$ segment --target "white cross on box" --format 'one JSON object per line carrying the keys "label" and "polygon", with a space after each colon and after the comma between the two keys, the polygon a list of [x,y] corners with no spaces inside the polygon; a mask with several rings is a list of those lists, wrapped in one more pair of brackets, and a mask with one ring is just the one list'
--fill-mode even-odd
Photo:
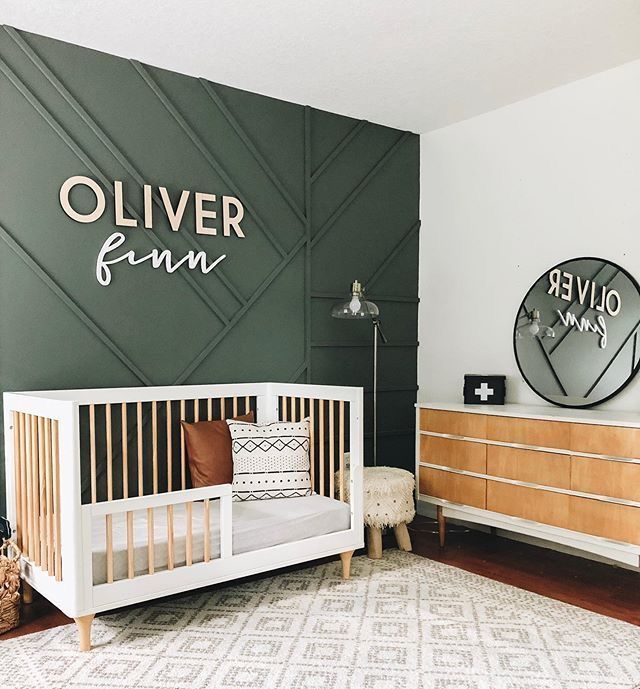
{"label": "white cross on box", "polygon": [[494,393],[494,389],[489,387],[487,383],[483,382],[480,386],[474,390],[475,394],[479,396],[482,401],[487,401]]}

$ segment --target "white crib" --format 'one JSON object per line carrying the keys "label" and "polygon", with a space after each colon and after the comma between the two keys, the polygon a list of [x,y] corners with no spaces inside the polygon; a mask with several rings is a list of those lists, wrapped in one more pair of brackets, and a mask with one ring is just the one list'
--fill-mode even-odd
{"label": "white crib", "polygon": [[[362,388],[273,383],[237,384],[19,392],[4,393],[4,418],[7,512],[23,554],[22,564],[26,601],[32,587],[78,623],[81,650],[89,650],[91,622],[96,613],[317,558],[341,554],[343,577],[348,577],[352,552],[363,545],[362,484],[363,411]],[[258,423],[311,418],[310,454],[314,496],[266,501],[264,506],[232,502],[231,484],[191,489],[181,421],[229,418],[253,409]],[[345,471],[345,453],[349,453],[350,472]]]}

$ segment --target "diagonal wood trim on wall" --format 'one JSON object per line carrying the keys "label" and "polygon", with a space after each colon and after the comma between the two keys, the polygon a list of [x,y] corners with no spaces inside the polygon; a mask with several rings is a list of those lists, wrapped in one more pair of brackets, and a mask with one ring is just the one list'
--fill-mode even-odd
{"label": "diagonal wood trim on wall", "polygon": [[[0,241],[0,378],[3,390],[270,380],[365,386],[366,448],[370,450],[371,406],[371,324],[337,321],[328,317],[332,301],[345,298],[352,279],[359,278],[380,306],[389,345],[380,348],[379,451],[384,463],[412,468],[414,407],[416,396],[418,198],[419,194],[419,138],[413,134],[269,98],[4,27],[0,34],[0,101],[3,105],[3,127],[0,131]],[[169,249],[180,257],[187,248],[228,257],[208,276],[181,269],[174,275],[119,263],[112,284],[103,288],[95,280],[95,257],[102,242],[113,230],[113,179],[123,180],[126,211],[139,225],[124,231],[137,251]],[[164,184],[172,195],[182,189],[238,196],[245,207],[245,239],[196,236],[192,206],[179,232],[170,231],[157,186]],[[56,195],[63,180],[80,173],[94,178],[106,192],[108,211],[98,223],[76,224],[62,212]],[[141,186],[153,184],[154,229],[143,228]]]}

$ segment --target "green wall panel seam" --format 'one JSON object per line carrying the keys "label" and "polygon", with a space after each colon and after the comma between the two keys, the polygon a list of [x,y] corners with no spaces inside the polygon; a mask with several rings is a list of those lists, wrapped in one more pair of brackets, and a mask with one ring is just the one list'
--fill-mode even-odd
{"label": "green wall panel seam", "polygon": [[247,196],[239,188],[216,158],[178,110],[144,66],[136,60],[130,60],[130,62],[147,85],[169,113],[183,130],[203,157],[209,164],[222,178],[227,185],[233,190],[235,194],[243,199],[243,205],[275,249],[282,257],[286,256],[287,252],[266,225],[252,205],[246,200]]}
{"label": "green wall panel seam", "polygon": [[204,89],[208,97],[213,101],[225,118],[259,165],[298,218],[304,224],[306,220],[305,216],[282,182],[273,170],[250,137],[240,124],[229,108],[225,104],[216,90],[214,84],[202,78],[198,78],[200,83]]}
{"label": "green wall panel seam", "polygon": [[78,318],[141,382],[148,386],[154,385],[152,381],[146,375],[118,346],[81,308],[46,271],[41,265],[27,253],[2,225],[0,225],[0,237],[5,243],[24,263]]}
{"label": "green wall panel seam", "polygon": [[[20,93],[83,164],[93,172],[100,180],[108,193],[113,197],[114,193],[113,188],[104,174],[97,165],[80,147],[46,108],[42,104],[31,90],[22,82],[5,61],[0,58],[0,70]],[[200,287],[189,273],[182,271],[180,276],[192,289],[210,311],[224,324],[226,317],[219,308]],[[144,230],[145,235],[151,239],[152,243],[164,250],[169,248],[153,231]],[[127,210],[142,225],[142,220],[136,210],[127,206]]]}
{"label": "green wall panel seam", "polygon": [[366,120],[361,120],[349,131],[327,156],[311,175],[311,184],[315,183],[317,180],[333,161],[351,142],[368,123]]}
{"label": "green wall panel seam", "polygon": [[[141,187],[145,182],[143,176],[127,158],[117,145],[112,141],[89,113],[71,93],[48,65],[41,59],[37,53],[14,28],[5,26],[4,30],[56,90],[63,99],[67,102],[110,153],[135,180]],[[219,266],[216,271],[216,275],[235,298],[243,305],[246,301],[226,275],[223,267]],[[180,233],[197,252],[204,250],[194,236],[189,233]],[[228,323],[229,319],[211,299],[211,304],[215,309],[215,313],[224,324]],[[140,223],[140,217],[129,204],[125,204],[130,213],[136,217],[142,230],[148,235],[152,233]],[[163,210],[164,206],[157,191],[153,191],[152,198],[157,207]],[[200,290],[201,294],[206,294],[196,283],[190,284],[191,288]]]}
{"label": "green wall panel seam", "polygon": [[404,235],[401,239],[387,255],[383,261],[370,278],[364,284],[368,292],[370,291],[371,287],[380,277],[394,260],[395,258],[418,230],[420,226],[420,222],[418,219]]}
{"label": "green wall panel seam", "polygon": [[385,153],[374,166],[348,195],[315,234],[312,240],[312,246],[315,246],[324,236],[351,204],[367,186],[370,182],[409,137],[413,135],[405,131]]}

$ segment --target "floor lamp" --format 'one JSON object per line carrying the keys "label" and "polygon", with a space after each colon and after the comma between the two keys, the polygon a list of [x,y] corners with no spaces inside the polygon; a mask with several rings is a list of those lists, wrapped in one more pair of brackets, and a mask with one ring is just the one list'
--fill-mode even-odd
{"label": "floor lamp", "polygon": [[351,286],[351,297],[346,301],[335,304],[331,311],[332,318],[355,320],[371,319],[373,326],[373,465],[377,467],[377,363],[378,337],[386,345],[387,339],[381,329],[378,306],[374,303],[365,299],[362,285],[356,279]]}

